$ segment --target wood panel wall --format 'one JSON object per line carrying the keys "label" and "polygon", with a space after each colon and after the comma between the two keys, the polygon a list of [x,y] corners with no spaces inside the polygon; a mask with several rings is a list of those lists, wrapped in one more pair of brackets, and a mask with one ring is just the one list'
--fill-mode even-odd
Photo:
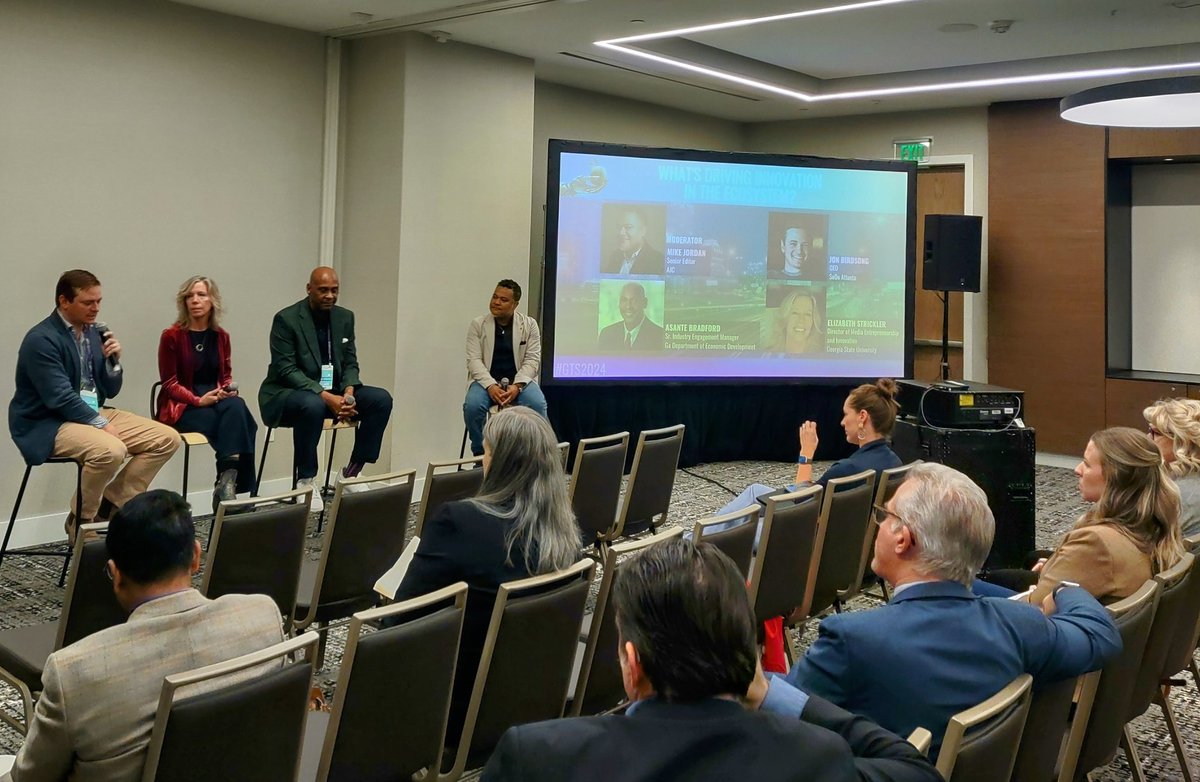
{"label": "wood panel wall", "polygon": [[994,104],[989,110],[988,353],[990,382],[1026,391],[1025,421],[1036,428],[1038,450],[1063,454],[1081,454],[1090,433],[1105,426],[1105,353],[1104,228],[1106,151],[1105,130],[1061,121],[1056,100]]}

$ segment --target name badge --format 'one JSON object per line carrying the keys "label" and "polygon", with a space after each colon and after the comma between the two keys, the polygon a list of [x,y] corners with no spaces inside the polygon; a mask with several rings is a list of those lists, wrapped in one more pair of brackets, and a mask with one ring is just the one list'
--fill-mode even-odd
{"label": "name badge", "polygon": [[324,390],[328,391],[332,390],[333,386],[334,368],[332,364],[323,364],[321,367],[321,371],[320,384]]}
{"label": "name badge", "polygon": [[96,391],[91,389],[80,390],[80,396],[84,403],[94,412],[98,412],[99,408],[98,396]]}

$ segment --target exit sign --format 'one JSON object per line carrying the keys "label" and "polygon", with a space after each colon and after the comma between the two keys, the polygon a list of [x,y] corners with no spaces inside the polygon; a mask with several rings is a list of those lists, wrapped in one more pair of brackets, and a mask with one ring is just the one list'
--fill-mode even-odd
{"label": "exit sign", "polygon": [[923,162],[929,157],[932,145],[932,138],[920,138],[922,139],[897,140],[893,142],[895,160]]}

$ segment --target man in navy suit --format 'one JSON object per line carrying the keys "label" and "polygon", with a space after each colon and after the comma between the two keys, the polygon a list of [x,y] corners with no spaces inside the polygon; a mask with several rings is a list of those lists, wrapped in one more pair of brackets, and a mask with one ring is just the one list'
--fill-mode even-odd
{"label": "man in navy suit", "polygon": [[[754,620],[742,576],[732,561],[715,547],[675,538],[652,546],[623,563],[613,588],[619,640],[618,653],[626,693],[632,702],[626,714],[555,720],[512,728],[505,733],[483,773],[484,782],[587,780],[722,782],[733,779],[775,782],[784,780],[933,782],[941,779],[934,768],[905,741],[816,697],[809,698],[778,681],[768,690],[757,664]],[[801,720],[767,712],[787,710],[772,701],[783,698],[804,709]]]}
{"label": "man in navy suit", "polygon": [[878,531],[871,568],[895,588],[890,604],[873,610],[834,615],[822,621],[817,639],[786,681],[905,736],[919,726],[934,734],[930,757],[936,757],[950,716],[992,696],[1020,674],[1030,673],[1036,686],[1095,670],[1121,649],[1120,637],[1106,610],[1078,585],[1064,585],[1040,607],[1016,600],[974,596],[969,586],[991,547],[995,523],[984,492],[965,475],[942,464],[915,465],[886,508],[876,508]]}
{"label": "man in navy suit", "polygon": [[76,519],[73,509],[64,525],[71,541],[78,524],[107,519],[128,500],[146,490],[153,478],[180,445],[179,433],[168,426],[105,404],[121,390],[120,345],[111,331],[96,328],[102,295],[99,279],[86,270],[70,270],[61,275],[56,287],[56,309],[26,334],[19,349],[14,396],[9,406],[9,432],[28,465],[40,465],[52,456],[75,459],[83,464],[81,518]]}

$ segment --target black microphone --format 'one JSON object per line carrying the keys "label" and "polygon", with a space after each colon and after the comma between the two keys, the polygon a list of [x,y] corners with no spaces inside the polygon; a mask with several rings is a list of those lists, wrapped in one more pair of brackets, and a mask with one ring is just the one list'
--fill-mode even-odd
{"label": "black microphone", "polygon": [[227,393],[233,393],[237,391],[239,387],[237,382],[232,380],[222,389]]}
{"label": "black microphone", "polygon": [[510,378],[505,377],[500,380],[499,384],[502,391],[507,391],[510,385]]}
{"label": "black microphone", "polygon": [[352,393],[346,393],[343,398],[343,405],[352,407],[355,406],[356,400]]}
{"label": "black microphone", "polygon": [[[106,362],[110,372],[117,375],[123,371],[118,359],[115,355],[111,355],[106,358]],[[100,335],[103,343],[112,333],[108,325],[103,322],[97,321],[94,325],[96,330]]]}

